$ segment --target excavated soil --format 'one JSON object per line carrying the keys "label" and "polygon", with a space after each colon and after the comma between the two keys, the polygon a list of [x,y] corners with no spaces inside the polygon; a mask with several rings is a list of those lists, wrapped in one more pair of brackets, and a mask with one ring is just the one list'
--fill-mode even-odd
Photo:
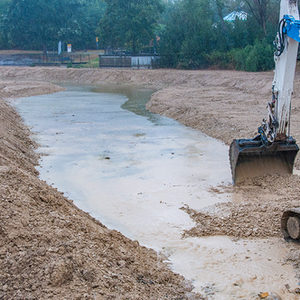
{"label": "excavated soil", "polygon": [[[34,166],[37,162],[37,158],[32,150],[34,145],[28,137],[29,132],[22,124],[18,115],[1,100],[1,188],[2,192],[0,233],[3,237],[1,251],[0,282],[6,283],[2,289],[2,295],[21,296],[33,295],[28,291],[34,288],[37,296],[44,290],[45,295],[67,295],[71,290],[73,297],[103,293],[103,297],[126,295],[130,298],[149,299],[184,297],[186,290],[182,278],[168,271],[153,251],[140,247],[137,243],[128,240],[118,233],[107,229],[77,208],[61,194],[38,179]],[[1,94],[3,98],[28,95],[54,91],[58,87],[42,82],[93,84],[112,83],[145,86],[157,89],[147,107],[151,111],[176,119],[186,125],[197,129],[228,144],[235,138],[252,138],[256,134],[257,128],[266,114],[266,104],[271,96],[272,72],[262,73],[250,73],[230,71],[123,70],[114,70],[46,68],[22,68],[2,67],[0,72]],[[202,211],[196,211],[188,207],[182,207],[196,221],[196,226],[185,233],[185,236],[199,236],[226,235],[237,238],[267,237],[280,236],[280,219],[283,209],[299,206],[300,177],[296,175],[291,176],[271,176],[267,178],[257,178],[236,186],[221,186],[212,188],[211,193],[226,193],[232,196],[233,201],[212,206]],[[297,73],[292,104],[291,134],[300,141],[300,73]],[[300,158],[296,159],[296,168],[300,168]]]}

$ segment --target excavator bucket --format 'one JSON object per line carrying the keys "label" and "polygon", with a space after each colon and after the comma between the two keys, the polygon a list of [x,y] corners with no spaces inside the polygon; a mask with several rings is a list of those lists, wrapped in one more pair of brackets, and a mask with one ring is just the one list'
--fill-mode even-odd
{"label": "excavator bucket", "polygon": [[253,139],[241,139],[235,140],[231,143],[229,152],[232,175],[233,183],[239,183],[245,180],[245,179],[260,176],[276,174],[292,174],[294,162],[299,149],[295,140],[291,137],[284,141],[277,141],[268,146],[264,144],[259,136]]}

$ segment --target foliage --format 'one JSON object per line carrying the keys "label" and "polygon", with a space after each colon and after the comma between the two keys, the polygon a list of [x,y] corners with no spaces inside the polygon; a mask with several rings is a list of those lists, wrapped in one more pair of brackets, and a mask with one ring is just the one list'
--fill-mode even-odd
{"label": "foliage", "polygon": [[78,49],[94,49],[96,46],[96,38],[98,30],[100,19],[104,16],[106,8],[105,2],[101,0],[86,0],[83,5],[79,16],[81,27],[80,35],[78,35],[74,38],[72,42],[76,47]]}
{"label": "foliage", "polygon": [[[161,56],[162,67],[193,69],[208,68],[236,69],[251,71],[267,70],[273,68],[273,53],[272,44],[277,28],[279,9],[279,0],[256,1],[252,0],[138,0],[0,0],[0,48],[10,48],[46,50],[56,50],[58,41],[62,40],[64,44],[72,43],[74,49],[96,48],[96,36],[99,36],[99,45],[101,49],[118,49],[120,53],[151,51],[156,48]],[[235,10],[242,10],[248,13],[247,21],[237,20],[230,22],[224,21],[224,16]]]}
{"label": "foliage", "polygon": [[158,0],[106,0],[107,8],[104,17],[101,19],[99,33],[106,47],[119,48],[126,48],[131,50],[135,53],[145,45],[149,44],[150,40],[154,38],[155,29],[158,24],[158,18],[163,9],[162,1]]}
{"label": "foliage", "polygon": [[230,52],[224,52],[216,50],[215,50],[210,53],[206,55],[206,58],[210,67],[218,69],[232,69],[233,67],[233,62],[232,53]]}
{"label": "foliage", "polygon": [[[165,29],[162,33],[162,41],[160,47],[160,51],[162,55],[162,62],[165,67],[187,68],[192,69],[210,67],[226,69],[233,68],[252,71],[257,70],[265,70],[273,68],[273,57],[272,42],[276,33],[277,23],[276,18],[271,18],[271,11],[275,11],[278,17],[278,2],[276,7],[273,0],[268,0],[268,5],[263,5],[265,12],[264,18],[270,22],[262,24],[257,17],[258,16],[250,12],[249,5],[255,12],[255,8],[251,6],[252,1],[248,0],[248,6],[244,5],[244,9],[248,9],[248,21],[236,20],[232,22],[223,21],[224,13],[228,13],[234,8],[233,4],[237,5],[240,9],[243,3],[242,1],[235,1],[217,0],[213,1],[199,0],[180,0],[168,6],[167,10],[168,14],[165,18]],[[263,40],[261,43],[257,40]]]}
{"label": "foliage", "polygon": [[7,48],[7,43],[8,45],[7,39],[7,35],[5,31],[5,28],[6,14],[11,0],[3,0],[1,1],[0,2],[0,49],[3,49]]}
{"label": "foliage", "polygon": [[[95,31],[98,21],[97,17],[90,12],[87,5],[92,3],[98,15],[99,11],[104,10],[104,5],[102,1],[90,0],[50,0],[11,0],[7,11],[5,25],[6,30],[9,41],[12,47],[26,49],[45,49],[51,47],[56,47],[58,40],[75,44],[87,45],[91,38],[88,32],[92,32],[93,42],[95,38]],[[87,26],[89,31],[87,32]]]}
{"label": "foliage", "polygon": [[[169,67],[192,68],[194,69],[206,66],[205,53],[212,50],[214,46],[214,35],[212,35],[213,21],[211,8],[206,0],[188,0],[184,1],[180,1],[175,3],[169,12],[165,31],[162,33],[160,49],[162,56],[162,62],[166,64]],[[182,20],[179,23],[178,20]]]}
{"label": "foliage", "polygon": [[256,41],[253,46],[248,46],[243,49],[236,50],[232,51],[235,68],[239,70],[252,71],[254,72],[259,71],[266,71],[274,68],[274,60],[273,55],[274,51],[271,45],[270,45],[265,41]]}
{"label": "foliage", "polygon": [[254,45],[249,45],[243,48],[236,48],[231,50],[227,52],[214,51],[206,56],[209,62],[209,65],[221,69],[230,69],[243,70],[253,72],[262,71],[266,71],[274,68],[274,60],[273,55],[274,51],[271,45],[268,44],[265,40],[261,41],[257,40]]}

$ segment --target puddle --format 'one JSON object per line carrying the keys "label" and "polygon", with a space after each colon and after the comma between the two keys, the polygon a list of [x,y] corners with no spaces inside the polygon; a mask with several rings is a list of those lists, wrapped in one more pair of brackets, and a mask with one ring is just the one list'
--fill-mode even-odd
{"label": "puddle", "polygon": [[[35,138],[40,145],[39,151],[47,155],[42,157],[39,169],[41,178],[56,187],[75,202],[77,206],[88,212],[110,228],[118,230],[130,238],[167,255],[172,269],[184,275],[187,279],[192,280],[196,290],[214,299],[230,299],[244,295],[248,299],[259,292],[259,288],[276,286],[277,277],[281,277],[281,281],[288,280],[292,271],[289,266],[276,269],[272,264],[268,265],[269,257],[266,249],[271,248],[278,260],[282,257],[285,247],[275,242],[232,241],[224,237],[182,239],[181,235],[184,230],[193,227],[194,223],[186,213],[180,209],[184,204],[194,209],[201,209],[218,202],[231,201],[231,196],[227,194],[218,194],[210,192],[212,186],[231,183],[231,177],[228,156],[228,146],[195,130],[186,127],[173,120],[146,111],[145,104],[153,91],[142,89],[106,86],[97,88],[79,87],[71,87],[66,91],[50,95],[37,96],[15,100],[14,104],[26,122],[36,134]],[[253,251],[258,243],[264,243],[260,248],[263,261],[258,260]],[[258,268],[254,261],[265,264],[265,268]],[[250,271],[245,273],[241,266],[247,267]],[[294,284],[293,278],[285,283]],[[244,255],[250,251],[249,258]]]}

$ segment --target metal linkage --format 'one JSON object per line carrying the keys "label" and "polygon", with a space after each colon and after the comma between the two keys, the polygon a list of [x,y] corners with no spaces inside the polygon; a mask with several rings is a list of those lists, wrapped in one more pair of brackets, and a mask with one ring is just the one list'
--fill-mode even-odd
{"label": "metal linkage", "polygon": [[275,39],[273,43],[275,47],[275,50],[274,55],[278,57],[282,54],[285,48],[285,37],[284,30],[286,23],[285,19],[284,18],[279,22],[277,34]]}
{"label": "metal linkage", "polygon": [[275,92],[273,86],[272,91],[272,101],[267,103],[268,116],[268,120],[264,119],[263,120],[261,125],[258,129],[258,133],[261,135],[261,139],[265,145],[267,145],[274,142],[277,135],[277,130],[279,125],[275,115],[275,106],[276,102],[278,99],[278,93]]}

